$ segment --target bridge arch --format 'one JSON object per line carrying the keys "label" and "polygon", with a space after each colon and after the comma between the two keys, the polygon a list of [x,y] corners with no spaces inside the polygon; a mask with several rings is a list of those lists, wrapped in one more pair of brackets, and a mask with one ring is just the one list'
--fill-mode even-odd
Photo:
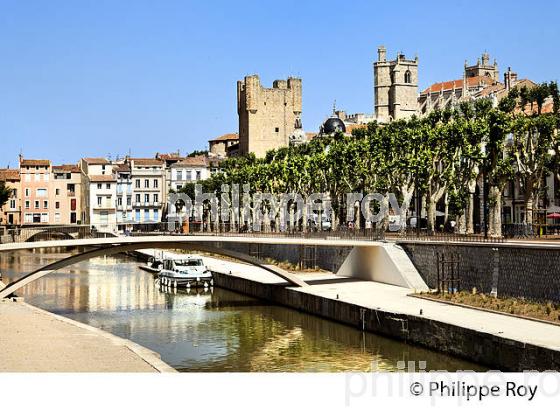
{"label": "bridge arch", "polygon": [[48,231],[38,231],[32,234],[26,240],[25,238],[25,242],[31,242],[47,240],[58,240],[75,239],[70,233],[61,231]]}
{"label": "bridge arch", "polygon": [[300,287],[309,285],[292,273],[273,265],[264,264],[259,260],[246,254],[217,247],[206,244],[194,243],[154,242],[144,242],[142,243],[134,243],[111,245],[83,252],[52,263],[29,273],[17,280],[8,284],[5,288],[0,290],[0,299],[7,297],[28,284],[58,270],[82,261],[101,256],[107,256],[119,253],[143,249],[178,249],[200,251],[212,253],[230,257],[259,267],[285,280],[292,285]]}

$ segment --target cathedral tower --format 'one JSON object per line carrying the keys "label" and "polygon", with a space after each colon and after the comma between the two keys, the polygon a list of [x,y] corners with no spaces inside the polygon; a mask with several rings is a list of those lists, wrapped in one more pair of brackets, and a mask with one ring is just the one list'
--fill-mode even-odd
{"label": "cathedral tower", "polygon": [[417,56],[414,60],[407,59],[404,54],[399,53],[396,59],[391,61],[387,61],[386,56],[386,50],[382,45],[378,49],[378,56],[377,61],[373,63],[374,77],[374,111],[378,122],[387,122],[398,119],[407,118],[417,113],[418,109],[418,60]]}

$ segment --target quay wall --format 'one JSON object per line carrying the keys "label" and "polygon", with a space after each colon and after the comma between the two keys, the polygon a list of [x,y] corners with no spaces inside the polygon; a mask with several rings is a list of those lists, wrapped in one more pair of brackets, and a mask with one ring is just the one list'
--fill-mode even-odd
{"label": "quay wall", "polygon": [[479,363],[494,369],[509,371],[538,370],[560,370],[560,351],[507,339],[486,333],[413,315],[399,314],[378,309],[373,309],[336,299],[331,299],[315,295],[277,284],[267,284],[224,273],[214,272],[215,284],[220,287],[269,301],[304,312],[352,326],[365,331],[379,334]]}
{"label": "quay wall", "polygon": [[[543,302],[551,301],[560,304],[560,250],[519,246],[482,246],[475,244],[441,243],[416,243],[400,243],[424,280],[430,288],[437,288],[437,255],[445,255],[446,261],[455,258],[454,277],[459,279],[458,284],[459,289],[469,291],[475,288],[480,292],[489,294],[494,291],[498,296],[522,298]],[[301,263],[303,267],[322,269],[336,273],[352,249],[351,247],[339,247],[288,245],[245,244],[221,242],[217,246],[262,258],[271,258],[280,262],[286,261],[295,264]]]}
{"label": "quay wall", "polygon": [[560,249],[539,248],[521,245],[517,246],[496,244],[491,246],[482,246],[474,244],[442,243],[415,243],[400,243],[429,287],[436,288],[438,267],[437,256],[442,254],[447,261],[454,260],[454,277],[459,279],[457,283],[460,290],[470,291],[474,288],[483,293],[494,293],[501,297],[524,298],[541,302],[551,301],[560,304]]}

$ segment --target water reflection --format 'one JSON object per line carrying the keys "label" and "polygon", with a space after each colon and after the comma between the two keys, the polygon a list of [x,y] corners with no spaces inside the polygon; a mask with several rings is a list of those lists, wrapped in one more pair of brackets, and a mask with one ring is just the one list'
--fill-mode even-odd
{"label": "water reflection", "polygon": [[[395,371],[398,361],[426,361],[428,369],[454,370],[461,369],[483,370],[473,364],[374,335],[364,333],[352,328],[215,287],[212,291],[165,291],[158,288],[150,274],[137,268],[138,262],[123,256],[95,258],[75,265],[71,268],[53,273],[29,285],[19,293],[30,303],[132,340],[161,354],[162,359],[181,371],[329,371],[370,370],[374,359],[378,368]],[[69,255],[69,253],[53,253],[21,251],[8,255],[0,253],[0,271],[11,280],[28,271]]]}

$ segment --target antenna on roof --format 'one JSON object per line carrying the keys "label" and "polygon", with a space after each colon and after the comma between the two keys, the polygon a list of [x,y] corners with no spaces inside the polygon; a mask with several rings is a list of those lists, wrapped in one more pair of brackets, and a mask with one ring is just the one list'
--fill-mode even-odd
{"label": "antenna on roof", "polygon": [[336,111],[336,98],[333,103],[333,115],[335,115]]}

